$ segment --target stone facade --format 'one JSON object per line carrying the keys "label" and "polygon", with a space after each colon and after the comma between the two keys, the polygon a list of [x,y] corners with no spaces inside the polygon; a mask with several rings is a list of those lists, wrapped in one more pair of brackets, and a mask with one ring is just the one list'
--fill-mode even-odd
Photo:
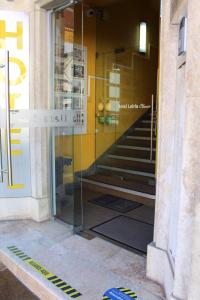
{"label": "stone facade", "polygon": [[[162,284],[165,288],[167,299],[190,299],[195,300],[199,298],[200,272],[200,245],[197,233],[200,229],[200,224],[198,220],[199,212],[199,200],[200,192],[198,179],[200,174],[200,165],[198,155],[198,149],[200,145],[199,134],[200,127],[198,116],[200,112],[199,101],[199,78],[200,63],[198,59],[198,47],[200,43],[198,36],[198,31],[200,27],[199,8],[200,3],[195,0],[179,1],[173,6],[170,0],[164,0],[161,25],[161,69],[159,121],[158,165],[157,180],[156,217],[154,243],[149,246],[147,269],[147,276]],[[180,68],[177,52],[178,46],[178,34],[180,21],[183,16],[188,16],[186,63]]]}

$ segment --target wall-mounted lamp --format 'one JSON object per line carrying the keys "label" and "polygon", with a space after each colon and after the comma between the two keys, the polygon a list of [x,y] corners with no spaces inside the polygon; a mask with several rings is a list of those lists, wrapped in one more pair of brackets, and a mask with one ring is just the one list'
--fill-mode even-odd
{"label": "wall-mounted lamp", "polygon": [[140,33],[139,48],[139,52],[144,53],[146,53],[147,49],[147,23],[145,22],[140,22]]}

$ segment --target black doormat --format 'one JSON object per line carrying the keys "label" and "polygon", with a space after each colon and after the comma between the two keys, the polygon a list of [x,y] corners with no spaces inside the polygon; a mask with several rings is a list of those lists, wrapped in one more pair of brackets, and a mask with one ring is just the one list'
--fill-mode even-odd
{"label": "black doormat", "polygon": [[91,230],[98,234],[99,234],[114,241],[142,252],[145,253],[147,252],[147,245],[153,241],[153,230],[154,226],[150,224],[142,222],[126,216],[121,215],[110,220],[106,222],[91,228]]}
{"label": "black doormat", "polygon": [[143,205],[143,204],[128,200],[110,195],[104,195],[97,198],[90,200],[89,202],[96,205],[111,209],[118,212],[123,213],[127,213]]}

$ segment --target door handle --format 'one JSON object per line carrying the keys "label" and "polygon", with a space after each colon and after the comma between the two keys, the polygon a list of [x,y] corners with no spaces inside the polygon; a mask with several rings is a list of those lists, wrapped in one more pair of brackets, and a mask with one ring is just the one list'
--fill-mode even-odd
{"label": "door handle", "polygon": [[11,148],[11,135],[10,128],[11,130],[10,119],[10,81],[9,62],[9,51],[6,51],[5,60],[5,91],[6,109],[6,138],[7,156],[7,167],[8,181],[8,185],[11,186],[13,185],[12,163]]}

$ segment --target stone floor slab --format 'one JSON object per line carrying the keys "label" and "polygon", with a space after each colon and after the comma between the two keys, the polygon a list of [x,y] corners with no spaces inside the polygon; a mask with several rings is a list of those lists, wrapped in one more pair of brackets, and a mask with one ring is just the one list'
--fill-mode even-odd
{"label": "stone floor slab", "polygon": [[165,299],[161,287],[145,277],[146,257],[138,255],[97,237],[91,240],[87,240],[77,235],[72,235],[72,228],[56,221],[43,222],[39,224],[32,221],[14,221],[10,222],[0,222],[0,260],[31,290],[41,299],[71,299],[62,292],[14,255],[10,253],[7,246],[14,245],[31,257],[37,261],[47,269],[68,283],[82,293],[80,300],[101,300],[104,292],[110,288],[124,286],[136,292],[138,296],[139,300],[161,300]]}

